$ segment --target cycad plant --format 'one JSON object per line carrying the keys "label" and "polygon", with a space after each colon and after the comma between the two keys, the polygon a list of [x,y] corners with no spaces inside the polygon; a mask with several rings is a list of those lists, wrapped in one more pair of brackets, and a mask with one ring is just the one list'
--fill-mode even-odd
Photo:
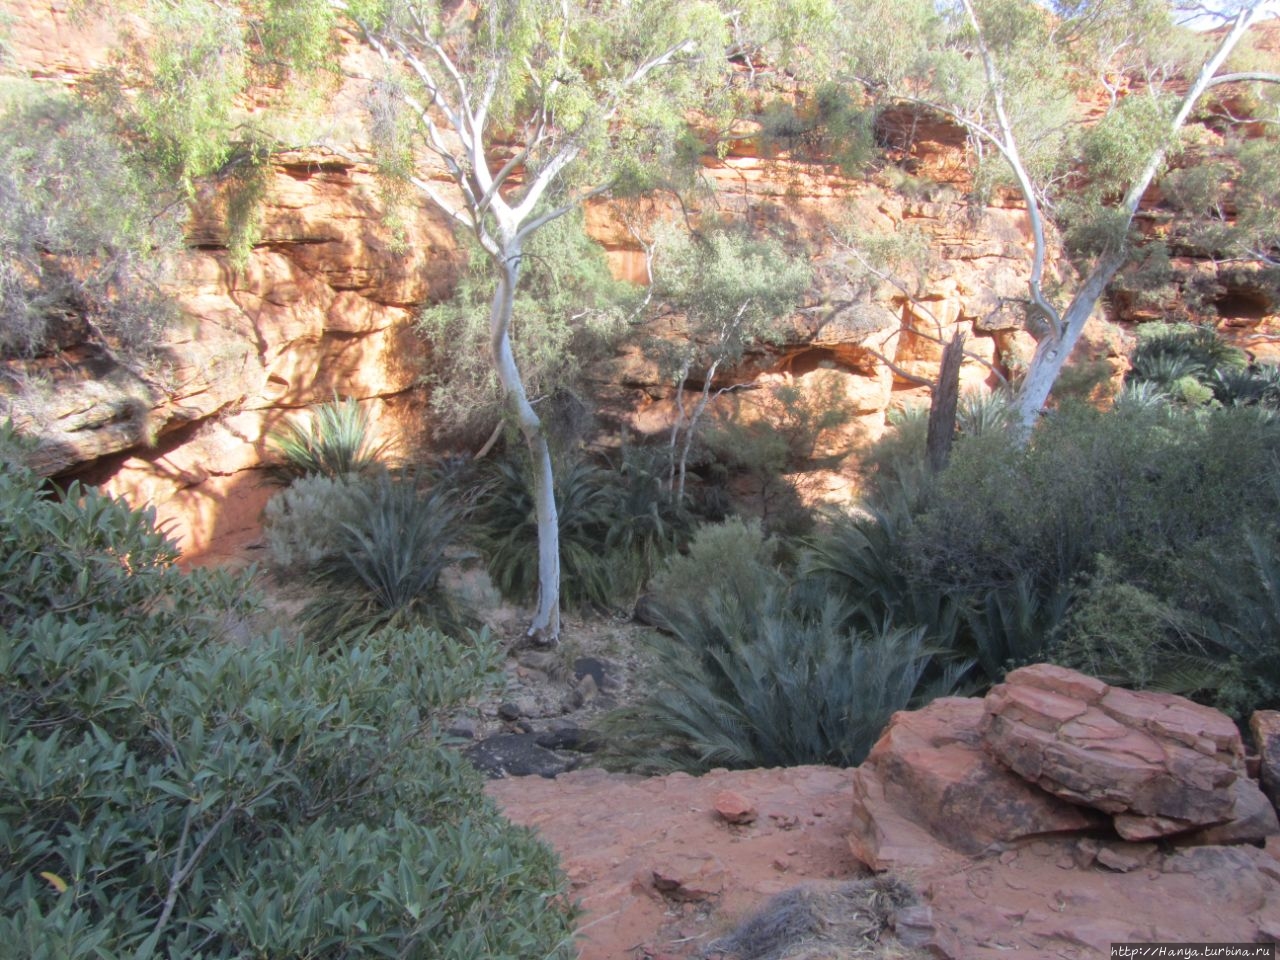
{"label": "cycad plant", "polygon": [[911,573],[907,563],[905,538],[912,521],[905,500],[884,509],[865,508],[859,512],[841,512],[830,515],[827,530],[810,542],[801,562],[801,573],[822,583],[828,591],[845,599],[851,625],[872,630],[881,623],[923,627],[931,646],[953,648],[961,618],[961,606],[941,587]]}
{"label": "cycad plant", "polygon": [[[609,608],[634,593],[643,577],[636,571],[640,564],[632,550],[611,549],[618,536],[620,491],[609,473],[580,459],[556,470],[555,493],[559,524],[562,602],[568,609]],[[531,484],[522,465],[510,458],[493,462],[485,496],[477,502],[471,537],[486,558],[490,577],[504,596],[515,601],[526,601],[536,591],[538,570],[530,558],[537,556],[537,528]]]}
{"label": "cycad plant", "polygon": [[447,631],[459,628],[466,617],[440,585],[440,576],[449,559],[447,552],[461,533],[461,512],[447,493],[435,489],[422,493],[413,477],[395,478],[383,473],[377,480],[360,486],[352,493],[352,510],[356,519],[341,524],[335,536],[335,550],[313,570],[313,580],[321,593],[303,611],[303,620],[311,638],[322,643],[369,633],[387,626],[431,625]]}
{"label": "cycad plant", "polygon": [[272,473],[285,484],[301,476],[314,475],[339,478],[368,472],[377,465],[386,445],[374,443],[371,434],[371,426],[367,410],[361,408],[355,399],[350,397],[340,402],[337,398],[314,409],[307,419],[288,418],[280,429],[269,434],[268,442],[283,458],[283,462]]}
{"label": "cycad plant", "polygon": [[922,629],[882,627],[867,631],[848,630],[839,600],[832,598],[814,615],[793,610],[787,590],[765,580],[753,597],[714,589],[695,606],[665,611],[665,627],[672,633],[654,637],[650,645],[654,661],[651,693],[643,703],[613,715],[606,724],[617,752],[632,766],[651,769],[678,768],[699,772],[716,766],[761,767],[815,763],[849,766],[862,762],[894,711],[907,707],[917,695],[931,660]]}
{"label": "cycad plant", "polygon": [[967,663],[953,670],[931,668],[932,654],[923,627],[893,627],[885,619],[863,627],[842,596],[813,578],[792,582],[776,565],[777,544],[762,533],[759,524],[734,520],[697,531],[687,556],[673,557],[652,584],[651,619],[665,635],[652,637],[650,694],[643,703],[613,715],[606,723],[607,738],[630,767],[704,770],[718,765],[739,767],[827,763],[849,765],[861,762],[894,711],[952,687]]}

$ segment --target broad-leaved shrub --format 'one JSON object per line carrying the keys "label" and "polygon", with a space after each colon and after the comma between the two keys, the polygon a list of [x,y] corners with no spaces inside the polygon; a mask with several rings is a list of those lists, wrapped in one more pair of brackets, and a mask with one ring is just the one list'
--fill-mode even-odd
{"label": "broad-leaved shrub", "polygon": [[254,635],[245,577],[175,568],[173,545],[155,530],[151,517],[94,491],[73,486],[59,499],[42,491],[36,478],[7,460],[0,464],[0,942],[6,955],[38,960],[255,957],[563,958],[569,960],[571,917],[550,851],[496,814],[459,758],[435,745],[436,718],[486,685],[499,652],[485,634],[457,640],[424,628],[377,632],[325,654],[277,635]]}

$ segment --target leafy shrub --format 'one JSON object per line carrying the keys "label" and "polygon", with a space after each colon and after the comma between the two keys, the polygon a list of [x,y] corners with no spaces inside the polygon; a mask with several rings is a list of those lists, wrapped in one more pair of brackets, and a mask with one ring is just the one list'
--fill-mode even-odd
{"label": "leafy shrub", "polygon": [[786,582],[779,571],[780,545],[776,539],[765,534],[759,521],[730,518],[720,523],[703,525],[694,532],[686,553],[670,556],[648,584],[651,605],[659,616],[670,617],[674,611],[696,609],[697,603],[709,593],[716,592],[745,601],[762,589],[781,588]]}
{"label": "leafy shrub", "polygon": [[892,713],[928,690],[945,689],[954,683],[959,671],[930,671],[932,659],[923,628],[896,628],[884,621],[865,628],[852,616],[848,602],[817,579],[789,580],[776,564],[781,544],[764,534],[758,521],[734,519],[697,530],[686,555],[672,557],[651,583],[650,610],[653,620],[667,635],[652,638],[651,693],[642,705],[616,713],[607,723],[617,751],[633,765],[703,770],[716,766],[767,766],[817,763],[856,764],[864,757]]}
{"label": "leafy shrub", "polygon": [[1259,406],[1271,409],[1280,408],[1280,367],[1273,364],[1258,364],[1243,368],[1218,369],[1209,385],[1216,400],[1225,405],[1248,406]]}
{"label": "leafy shrub", "polygon": [[842,598],[847,607],[850,624],[869,631],[884,623],[923,628],[930,643],[941,648],[953,647],[960,620],[960,607],[944,589],[921,578],[912,576],[908,564],[906,535],[912,522],[909,513],[901,505],[861,512],[839,512],[830,516],[826,531],[811,541],[802,561],[803,574],[818,581],[826,591]]}
{"label": "leafy shrub", "polygon": [[378,632],[327,657],[277,636],[252,636],[245,578],[174,567],[174,546],[154,530],[151,516],[74,485],[60,501],[40,492],[38,479],[6,462],[0,464],[0,751],[0,940],[12,954],[38,960],[87,960],[105,957],[296,957],[407,956],[441,958],[568,958],[571,917],[551,855],[526,832],[505,822],[484,799],[475,775],[430,737],[437,718],[488,683],[500,652],[485,634],[460,642],[426,629]]}
{"label": "leafy shrub", "polygon": [[614,476],[615,495],[606,536],[606,547],[610,554],[621,558],[617,569],[634,572],[634,580],[625,584],[629,593],[639,590],[665,559],[687,540],[693,521],[692,515],[673,501],[665,487],[667,459],[661,452],[650,447],[623,447]]}
{"label": "leafy shrub", "polygon": [[1245,358],[1241,351],[1225,343],[1213,328],[1178,324],[1152,327],[1141,332],[1138,344],[1131,356],[1132,370],[1126,379],[1130,384],[1150,383],[1181,402],[1193,405],[1202,405],[1215,398],[1216,388],[1239,381],[1237,371],[1243,366]]}
{"label": "leafy shrub", "polygon": [[352,486],[346,504],[353,518],[333,528],[332,550],[315,566],[312,576],[321,593],[303,612],[303,621],[315,639],[324,644],[341,637],[365,635],[387,627],[429,624],[448,630],[462,627],[462,615],[440,583],[440,576],[448,561],[448,550],[460,537],[462,515],[449,493],[437,487],[423,494],[413,477],[395,478],[383,474],[375,481]]}
{"label": "leafy shrub", "polygon": [[173,304],[157,291],[166,252],[178,249],[181,238],[176,211],[163,212],[155,195],[155,185],[139,174],[129,153],[102,118],[69,97],[41,92],[4,107],[0,131],[0,356],[30,356],[85,341],[125,354],[146,355],[155,345],[162,329],[176,316]]}
{"label": "leafy shrub", "polygon": [[[656,461],[646,464],[637,456],[617,474],[580,460],[561,465],[555,472],[555,494],[559,525],[561,564],[561,600],[569,609],[607,608],[632,602],[658,558],[666,554],[682,536],[687,520],[661,497]],[[491,579],[505,597],[521,602],[532,597],[537,587],[537,522],[531,481],[523,464],[507,457],[490,465],[489,493],[478,503],[471,535],[487,561]]]}
{"label": "leafy shrub", "polygon": [[[530,397],[587,394],[590,389],[583,372],[593,360],[612,357],[634,310],[636,288],[611,276],[604,251],[587,233],[582,212],[575,212],[551,221],[528,238],[514,310],[520,320],[511,330],[512,349]],[[490,358],[489,306],[494,290],[494,275],[486,254],[476,245],[468,246],[453,299],[424,309],[418,326],[430,343],[432,428],[438,442],[475,450],[505,416],[505,400]],[[539,407],[546,425],[565,426]],[[556,435],[562,437],[570,431],[557,428]]]}
{"label": "leafy shrub", "polygon": [[[1280,697],[1280,683],[1267,647],[1267,566],[1250,542],[1271,543],[1280,496],[1276,467],[1280,453],[1280,426],[1268,411],[1254,407],[1190,407],[1164,403],[1146,387],[1129,387],[1113,411],[1066,403],[1043,421],[1025,450],[1001,432],[960,435],[948,468],[934,477],[919,473],[911,495],[878,483],[868,515],[837,518],[815,542],[803,568],[850,604],[853,624],[865,629],[885,617],[900,626],[923,626],[931,642],[978,666],[977,681],[997,682],[1008,667],[1036,659],[1057,659],[1124,684],[1177,690],[1234,709]],[[894,471],[911,476],[913,449],[898,442]]]}
{"label": "leafy shrub", "polygon": [[264,533],[272,566],[282,572],[302,573],[313,569],[338,551],[338,537],[341,526],[357,519],[354,500],[355,489],[347,479],[337,479],[320,475],[310,475],[299,478],[269,501],[264,512]]}
{"label": "leafy shrub", "polygon": [[276,472],[278,477],[286,482],[298,477],[316,475],[337,478],[368,472],[376,466],[385,445],[374,444],[370,435],[370,423],[368,411],[360,407],[354,398],[322,404],[311,412],[307,419],[288,418],[281,429],[270,434],[268,441],[285,459]]}
{"label": "leafy shrub", "polygon": [[883,628],[870,632],[848,631],[838,600],[830,599],[815,615],[807,612],[808,603],[794,604],[787,591],[763,577],[756,590],[745,597],[730,589],[712,589],[697,602],[665,607],[662,621],[673,635],[653,637],[651,693],[642,704],[617,713],[610,721],[617,750],[639,766],[704,770],[717,766],[760,767],[814,763],[853,765],[863,760],[893,712],[907,706],[919,692],[930,658],[920,628]]}
{"label": "leafy shrub", "polygon": [[1194,680],[1188,689],[1177,680],[1190,663],[1188,652],[1196,644],[1187,614],[1137,585],[1118,578],[1114,565],[1104,557],[1063,623],[1063,637],[1054,654],[1055,661],[1107,681],[1141,689],[1154,687],[1182,693],[1194,693],[1211,685]]}

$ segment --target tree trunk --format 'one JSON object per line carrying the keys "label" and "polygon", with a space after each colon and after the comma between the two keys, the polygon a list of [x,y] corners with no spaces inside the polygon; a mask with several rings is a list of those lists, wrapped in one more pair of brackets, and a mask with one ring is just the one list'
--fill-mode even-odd
{"label": "tree trunk", "polygon": [[549,447],[541,421],[530,403],[512,353],[509,332],[519,271],[520,250],[517,245],[505,248],[499,264],[499,279],[492,303],[490,329],[494,366],[505,394],[528,446],[534,470],[534,495],[538,534],[538,606],[526,634],[548,645],[557,643],[560,632],[559,586],[560,580],[560,560],[557,507],[555,502],[552,466]]}
{"label": "tree trunk", "polygon": [[934,473],[940,472],[948,462],[954,438],[958,401],[960,369],[964,355],[964,334],[957,331],[946,346],[942,355],[939,378],[933,392],[929,415],[926,445],[927,460],[930,471]]}
{"label": "tree trunk", "polygon": [[1090,273],[1062,316],[1062,336],[1057,338],[1050,331],[1039,342],[1025,378],[1020,388],[1018,401],[1019,437],[1022,444],[1028,442],[1036,423],[1063,366],[1078,342],[1089,317],[1108,284],[1125,261],[1121,254],[1113,253],[1104,256]]}

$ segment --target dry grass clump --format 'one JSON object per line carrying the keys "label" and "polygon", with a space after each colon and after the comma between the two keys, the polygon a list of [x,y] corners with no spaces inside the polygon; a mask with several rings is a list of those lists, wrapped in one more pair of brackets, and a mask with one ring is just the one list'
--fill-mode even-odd
{"label": "dry grass clump", "polygon": [[704,957],[726,960],[899,960],[919,955],[898,943],[893,934],[895,917],[899,909],[919,903],[916,892],[902,880],[889,876],[877,876],[828,887],[798,887],[777,895],[731,933],[709,944]]}

